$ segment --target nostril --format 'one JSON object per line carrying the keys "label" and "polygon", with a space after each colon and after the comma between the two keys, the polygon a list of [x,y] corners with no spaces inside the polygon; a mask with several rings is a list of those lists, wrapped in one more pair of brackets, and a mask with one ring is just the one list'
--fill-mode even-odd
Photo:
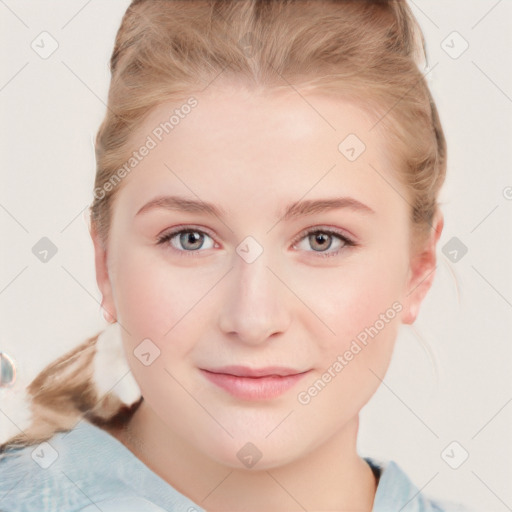
{"label": "nostril", "polygon": [[16,368],[14,363],[12,359],[4,352],[0,352],[0,387],[8,387],[13,385],[15,381],[16,377]]}

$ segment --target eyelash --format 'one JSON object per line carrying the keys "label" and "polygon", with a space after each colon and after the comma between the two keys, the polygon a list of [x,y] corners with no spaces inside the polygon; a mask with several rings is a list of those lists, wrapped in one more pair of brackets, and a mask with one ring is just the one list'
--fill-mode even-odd
{"label": "eyelash", "polygon": [[[323,258],[337,256],[344,250],[359,245],[340,232],[339,231],[325,228],[315,228],[313,229],[305,230],[293,240],[293,246],[294,246],[303,239],[311,235],[320,233],[334,236],[341,240],[344,244],[341,248],[333,252],[311,251],[306,251],[309,252],[317,253],[317,257]],[[176,235],[188,232],[200,233],[208,236],[213,239],[213,238],[209,233],[191,226],[183,226],[178,229],[165,233],[157,238],[157,245],[162,245],[174,238]],[[201,250],[179,250],[169,245],[170,248],[181,256],[187,257],[202,252]]]}

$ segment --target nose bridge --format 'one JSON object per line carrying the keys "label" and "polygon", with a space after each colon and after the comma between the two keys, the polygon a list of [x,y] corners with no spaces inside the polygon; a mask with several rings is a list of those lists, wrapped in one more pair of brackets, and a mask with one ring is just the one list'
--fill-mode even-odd
{"label": "nose bridge", "polygon": [[274,333],[283,331],[287,328],[288,318],[289,318],[282,292],[282,284],[267,267],[273,268],[270,259],[270,251],[263,250],[255,256],[255,246],[249,240],[249,247],[245,246],[243,242],[237,247],[237,252],[234,256],[233,268],[230,274],[229,296],[222,306],[220,317],[220,328],[227,334],[236,334],[240,341],[255,344],[263,342]]}

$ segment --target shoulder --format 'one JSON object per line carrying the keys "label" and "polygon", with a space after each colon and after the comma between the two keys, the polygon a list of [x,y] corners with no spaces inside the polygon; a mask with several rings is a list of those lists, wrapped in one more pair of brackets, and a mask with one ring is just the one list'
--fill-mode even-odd
{"label": "shoulder", "polygon": [[42,444],[9,449],[0,456],[0,510],[31,512],[38,510],[45,512],[52,509],[59,510],[66,506],[71,506],[75,500],[78,507],[81,502],[69,495],[66,503],[62,502],[69,488],[64,479],[66,473],[56,470],[54,463],[58,457],[58,453],[53,446],[51,440]]}
{"label": "shoulder", "polygon": [[104,444],[96,429],[86,426],[69,431],[57,433],[47,441],[34,445],[8,449],[0,455],[0,511],[17,512],[53,512],[57,511],[76,512],[97,511],[100,504],[103,511],[108,512],[116,510],[144,512],[155,512],[164,510],[136,495],[113,467],[119,468],[120,464],[113,464],[117,459],[114,447]]}
{"label": "shoulder", "polygon": [[154,473],[138,459],[121,443],[102,429],[86,421],[82,421],[71,430],[57,433],[49,440],[36,445],[8,449],[0,455],[0,512],[99,512],[186,512],[203,510],[188,499]]}
{"label": "shoulder", "polygon": [[[75,435],[67,437],[67,433],[59,432],[50,439],[39,444],[6,450],[0,457],[0,510],[7,510],[11,512],[47,512],[61,510],[72,512],[79,511],[92,503],[90,501],[103,496],[101,486],[91,489],[95,479],[94,468],[88,464],[86,451],[79,452],[77,443],[83,442],[87,445],[87,440]],[[93,495],[89,499],[85,493]]]}
{"label": "shoulder", "polygon": [[374,470],[378,472],[380,476],[374,503],[374,507],[372,512],[393,512],[397,510],[397,507],[404,512],[474,512],[463,505],[444,500],[435,499],[420,491],[397,463],[393,461],[386,461],[365,457],[365,459]]}

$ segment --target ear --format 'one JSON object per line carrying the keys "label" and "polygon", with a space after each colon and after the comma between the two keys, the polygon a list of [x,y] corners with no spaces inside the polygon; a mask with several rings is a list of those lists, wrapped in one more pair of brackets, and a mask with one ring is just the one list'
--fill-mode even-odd
{"label": "ear", "polygon": [[444,219],[442,214],[439,210],[434,219],[433,225],[428,238],[426,242],[412,254],[406,287],[405,291],[404,304],[402,315],[402,322],[406,324],[413,324],[419,313],[420,306],[423,300],[431,286],[435,276],[435,271],[437,266],[436,251],[437,243],[441,235],[444,224]]}
{"label": "ear", "polygon": [[90,233],[94,246],[96,279],[98,287],[103,297],[102,302],[102,307],[105,318],[108,322],[114,322],[117,316],[113,294],[113,291],[108,270],[107,257],[107,248],[94,226],[90,226]]}

